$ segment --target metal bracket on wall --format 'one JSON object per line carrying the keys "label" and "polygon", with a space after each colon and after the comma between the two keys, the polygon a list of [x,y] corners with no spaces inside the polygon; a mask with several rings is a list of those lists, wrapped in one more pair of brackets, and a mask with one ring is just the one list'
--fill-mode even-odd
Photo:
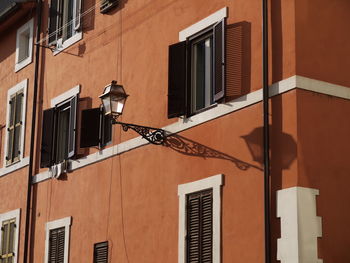
{"label": "metal bracket on wall", "polygon": [[161,129],[144,126],[133,124],[125,123],[117,121],[114,119],[112,119],[112,124],[117,124],[121,125],[123,130],[127,132],[130,128],[136,132],[149,142],[156,145],[163,145],[166,138],[165,131]]}

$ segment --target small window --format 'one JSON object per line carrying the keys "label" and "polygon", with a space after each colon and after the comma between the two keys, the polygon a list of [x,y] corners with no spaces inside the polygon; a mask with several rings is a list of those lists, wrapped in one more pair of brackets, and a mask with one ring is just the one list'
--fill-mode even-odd
{"label": "small window", "polygon": [[1,226],[0,239],[0,263],[13,263],[17,262],[18,239],[18,226],[20,213],[19,209],[13,211],[2,214],[0,214],[0,222]]}
{"label": "small window", "polygon": [[186,257],[188,263],[200,262],[201,263],[212,262],[212,253],[213,249],[212,244],[213,235],[212,231],[213,225],[213,210],[212,189],[207,190],[187,195],[186,213],[187,225],[187,235],[186,242],[187,240],[186,249],[187,253]]}
{"label": "small window", "polygon": [[49,19],[48,39],[49,45],[55,45],[57,50],[61,50],[81,39],[81,0],[51,0],[49,10],[50,14]]}
{"label": "small window", "polygon": [[49,222],[46,225],[46,230],[45,259],[45,263],[68,263],[69,243],[69,237],[71,221],[71,217],[67,217],[61,219]]}
{"label": "small window", "polygon": [[24,146],[23,148],[25,131],[24,132],[25,115],[26,93],[27,79],[14,87],[8,91],[8,108],[6,136],[5,155],[5,165],[8,166],[19,161],[23,158],[23,154]]}
{"label": "small window", "polygon": [[1,231],[1,250],[0,248],[1,254],[1,262],[13,262],[14,254],[14,239],[16,224],[16,218],[11,218],[13,219],[6,220],[2,222]]}
{"label": "small window", "polygon": [[179,248],[179,263],[221,263],[220,244],[220,228],[221,213],[220,208],[221,204],[221,187],[223,180],[222,175],[216,175],[197,181],[180,185],[178,186],[179,202]]}
{"label": "small window", "polygon": [[94,250],[93,263],[107,263],[108,261],[108,241],[104,241],[106,242],[102,242],[94,244]]}
{"label": "small window", "polygon": [[199,112],[209,107],[215,103],[220,101],[224,97],[225,67],[224,53],[225,37],[225,19],[213,25],[190,37],[185,41],[169,46],[169,75],[168,98],[168,117],[170,118],[184,115],[190,116]]}
{"label": "small window", "polygon": [[75,145],[76,143],[76,117],[77,109],[78,95],[76,95],[53,107],[44,111],[43,116],[41,158],[41,167],[50,167],[54,164],[58,164],[70,158],[74,157],[76,149]]}
{"label": "small window", "polygon": [[16,59],[15,70],[16,72],[32,62],[33,37],[33,19],[32,19],[24,25],[20,28],[19,28],[17,32],[16,47]]}
{"label": "small window", "polygon": [[55,263],[64,262],[64,254],[65,234],[65,227],[61,227],[54,229],[50,230],[49,237],[49,262]]}

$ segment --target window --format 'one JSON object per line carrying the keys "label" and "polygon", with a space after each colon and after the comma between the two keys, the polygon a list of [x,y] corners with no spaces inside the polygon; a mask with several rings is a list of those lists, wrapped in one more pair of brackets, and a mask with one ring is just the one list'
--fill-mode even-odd
{"label": "window", "polygon": [[220,234],[221,196],[222,174],[213,176],[197,181],[178,186],[179,204],[179,263],[220,263]]}
{"label": "window", "polygon": [[23,159],[24,142],[25,130],[24,132],[25,124],[26,103],[27,83],[26,79],[8,91],[8,97],[7,120],[6,133],[5,156],[5,166],[8,166],[14,163],[18,162]]}
{"label": "window", "polygon": [[30,20],[30,21],[25,24],[17,30],[16,47],[16,55],[15,70],[16,72],[32,62],[33,37],[33,19]]}
{"label": "window", "polygon": [[170,118],[184,115],[190,116],[203,110],[220,101],[224,97],[225,85],[225,18],[224,18],[185,38],[187,39],[169,47],[169,72],[168,95],[168,117]]}
{"label": "window", "polygon": [[75,145],[76,143],[76,117],[77,111],[78,95],[80,88],[79,86],[62,95],[62,102],[53,102],[55,103],[52,108],[43,111],[43,117],[42,136],[41,159],[41,167],[50,167],[54,164],[58,164],[74,156],[76,149]]}
{"label": "window", "polygon": [[19,227],[18,227],[20,216],[20,210],[19,209],[0,215],[1,230],[0,237],[0,263],[13,263],[17,262],[18,240]]}
{"label": "window", "polygon": [[56,45],[56,51],[60,51],[76,42],[82,38],[81,29],[81,0],[51,0],[50,5],[49,27],[48,32],[49,33],[48,38],[49,45]]}
{"label": "window", "polygon": [[45,263],[68,263],[69,241],[69,237],[71,221],[71,217],[67,217],[65,218],[49,222],[46,225],[46,231],[45,252]]}
{"label": "window", "polygon": [[102,242],[94,244],[94,250],[93,263],[107,263],[108,261],[108,241],[104,241],[106,242]]}

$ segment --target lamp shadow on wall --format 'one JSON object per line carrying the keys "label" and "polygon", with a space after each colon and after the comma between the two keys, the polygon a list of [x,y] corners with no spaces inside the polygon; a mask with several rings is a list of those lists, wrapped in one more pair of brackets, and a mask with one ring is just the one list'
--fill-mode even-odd
{"label": "lamp shadow on wall", "polygon": [[231,162],[235,164],[238,169],[245,171],[252,168],[262,171],[261,167],[251,164],[229,155],[204,145],[197,142],[176,134],[172,134],[167,136],[165,141],[164,146],[168,147],[175,151],[185,155],[204,158],[204,159],[209,158],[213,158],[226,160]]}
{"label": "lamp shadow on wall", "polygon": [[[297,150],[297,145],[293,137],[289,134],[282,132],[281,131],[277,133],[272,125],[270,127],[270,133],[273,139],[271,143],[271,149],[277,147],[275,146],[280,145],[279,149],[278,158],[278,164],[276,163],[281,169],[288,169],[296,158]],[[264,161],[263,148],[263,127],[258,127],[254,129],[247,135],[241,136],[245,141],[254,161],[259,163],[263,165]],[[275,161],[275,155],[270,157]]]}

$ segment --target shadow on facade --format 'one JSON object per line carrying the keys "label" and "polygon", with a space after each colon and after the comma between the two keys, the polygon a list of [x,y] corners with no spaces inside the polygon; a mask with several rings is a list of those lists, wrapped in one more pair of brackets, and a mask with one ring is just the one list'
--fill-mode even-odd
{"label": "shadow on facade", "polygon": [[182,154],[190,156],[200,157],[205,159],[208,158],[212,158],[221,159],[225,160],[230,161],[235,164],[238,169],[242,170],[247,170],[250,168],[254,168],[258,170],[262,170],[261,168],[252,164],[245,162],[227,154],[221,152],[189,139],[179,135],[175,134],[167,136],[167,137],[164,145]]}

